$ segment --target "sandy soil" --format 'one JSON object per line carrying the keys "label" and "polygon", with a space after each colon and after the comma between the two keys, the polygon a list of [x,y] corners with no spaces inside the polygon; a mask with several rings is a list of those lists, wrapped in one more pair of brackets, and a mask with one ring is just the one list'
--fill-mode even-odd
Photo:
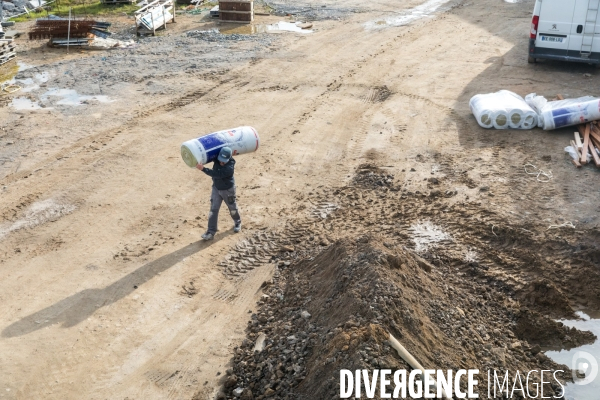
{"label": "sandy soil", "polygon": [[[589,66],[548,62],[528,66],[525,55],[533,1],[512,4],[500,1],[447,2],[432,15],[397,27],[399,12],[419,5],[419,1],[380,2],[306,2],[315,19],[312,34],[266,34],[211,41],[186,33],[217,26],[202,16],[185,15],[162,36],[144,39],[131,49],[89,53],[49,49],[42,43],[19,39],[21,61],[32,67],[19,72],[16,79],[31,79],[30,91],[17,94],[41,105],[39,110],[16,110],[5,97],[0,108],[0,370],[0,399],[210,399],[217,392],[261,296],[261,284],[271,279],[286,243],[306,242],[313,228],[326,245],[340,238],[386,230],[420,252],[409,228],[428,219],[459,239],[442,254],[425,250],[430,257],[479,259],[501,283],[511,286],[507,293],[543,317],[569,316],[577,306],[600,307],[597,199],[600,182],[592,166],[576,170],[563,152],[573,131],[482,131],[469,113],[468,100],[473,94],[501,89],[571,97],[592,93],[597,71]],[[184,165],[179,154],[179,143],[202,134],[239,125],[253,125],[262,137],[258,153],[238,157],[236,177],[244,226],[243,234],[233,234],[225,211],[220,230],[214,242],[200,242],[208,212],[210,180]],[[356,199],[343,203],[333,192],[352,183],[358,167],[368,162],[387,172],[404,197],[402,204],[381,204]],[[350,222],[296,229],[298,221],[344,212]],[[47,93],[51,88],[70,89],[91,97],[77,107]],[[553,174],[545,184],[523,170],[527,162]],[[127,18],[115,20],[123,39],[131,34]],[[257,17],[257,23],[280,21],[280,17]],[[546,229],[571,221],[577,228]],[[319,8],[342,11],[319,15]],[[461,278],[447,283],[460,286]]]}

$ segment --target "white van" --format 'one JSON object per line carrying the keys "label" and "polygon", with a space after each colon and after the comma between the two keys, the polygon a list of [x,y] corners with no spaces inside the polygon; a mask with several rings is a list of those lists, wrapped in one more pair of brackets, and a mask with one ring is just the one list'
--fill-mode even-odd
{"label": "white van", "polygon": [[589,63],[594,64],[600,64],[600,27],[598,23],[600,0],[536,0],[533,15],[530,34],[529,55],[528,59],[529,63],[535,63],[537,59],[548,59]]}

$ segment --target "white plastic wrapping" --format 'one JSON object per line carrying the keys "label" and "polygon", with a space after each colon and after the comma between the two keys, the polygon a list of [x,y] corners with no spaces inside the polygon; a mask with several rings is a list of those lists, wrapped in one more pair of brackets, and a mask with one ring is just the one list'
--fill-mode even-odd
{"label": "white plastic wrapping", "polygon": [[469,104],[472,112],[480,126],[485,128],[506,129],[530,129],[534,127],[538,124],[538,117],[536,112],[526,103],[524,99],[515,93],[504,90],[498,92],[487,94],[480,94],[472,97]]}
{"label": "white plastic wrapping", "polygon": [[[565,147],[564,151],[570,155],[573,160],[579,161],[579,157],[578,152],[572,147],[574,146],[569,146]],[[588,150],[586,157],[587,157],[587,161],[588,163],[592,161],[592,155],[591,155]]]}
{"label": "white plastic wrapping", "polygon": [[538,126],[546,130],[551,130],[569,126],[577,125],[600,119],[600,99],[595,97],[587,96],[574,99],[552,101],[548,101],[542,96],[537,96],[534,92],[526,97],[526,101],[538,114]]}
{"label": "white plastic wrapping", "polygon": [[249,126],[243,126],[237,128],[215,132],[195,139],[184,142],[181,146],[181,156],[185,163],[191,168],[195,168],[198,163],[206,164],[216,159],[222,147],[230,147],[234,155],[250,153],[255,151],[259,148],[260,140],[257,131],[253,128]]}

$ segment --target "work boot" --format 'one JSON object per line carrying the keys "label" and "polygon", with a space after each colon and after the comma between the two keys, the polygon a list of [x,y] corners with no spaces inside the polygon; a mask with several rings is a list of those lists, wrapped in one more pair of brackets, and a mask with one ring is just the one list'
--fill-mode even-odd
{"label": "work boot", "polygon": [[234,228],[235,229],[233,229],[235,233],[237,233],[241,231],[241,221],[239,221],[235,223]]}
{"label": "work boot", "polygon": [[207,232],[201,236],[202,239],[206,241],[215,239],[214,238],[214,234],[210,233],[211,232]]}

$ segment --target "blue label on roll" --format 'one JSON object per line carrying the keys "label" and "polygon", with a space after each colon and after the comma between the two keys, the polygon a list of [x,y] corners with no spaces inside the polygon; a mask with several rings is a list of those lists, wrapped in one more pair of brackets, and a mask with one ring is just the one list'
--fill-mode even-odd
{"label": "blue label on roll", "polygon": [[570,113],[565,115],[556,116],[553,118],[554,122],[555,128],[558,128],[567,126],[572,125],[571,121],[571,117]]}
{"label": "blue label on roll", "polygon": [[206,136],[197,139],[200,143],[206,150],[207,163],[216,160],[221,148],[228,144],[222,140],[217,134],[211,134]]}
{"label": "blue label on roll", "polygon": [[574,125],[579,123],[583,123],[583,121],[588,119],[584,117],[588,114],[586,109],[584,107],[583,109],[578,106],[567,107],[559,108],[552,110],[552,115],[555,127],[556,128],[564,127]]}
{"label": "blue label on roll", "polygon": [[552,110],[552,116],[554,117],[564,115],[569,113],[570,112],[566,109],[562,108],[558,109],[556,109]]}

